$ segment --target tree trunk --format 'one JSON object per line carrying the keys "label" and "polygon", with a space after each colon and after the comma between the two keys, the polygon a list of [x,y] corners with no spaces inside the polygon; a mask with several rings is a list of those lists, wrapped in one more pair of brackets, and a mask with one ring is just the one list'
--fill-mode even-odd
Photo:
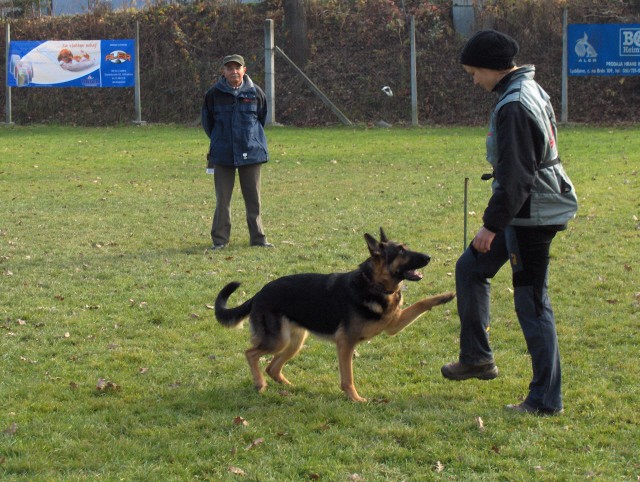
{"label": "tree trunk", "polygon": [[285,30],[287,38],[285,53],[301,68],[305,66],[308,60],[309,52],[309,46],[306,14],[304,0],[284,0],[283,4],[284,8],[284,12]]}

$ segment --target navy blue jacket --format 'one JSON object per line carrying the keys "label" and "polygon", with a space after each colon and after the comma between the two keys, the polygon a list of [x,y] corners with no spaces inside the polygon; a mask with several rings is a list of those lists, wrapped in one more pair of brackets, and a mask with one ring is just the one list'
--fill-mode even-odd
{"label": "navy blue jacket", "polygon": [[225,78],[221,77],[216,84],[207,91],[202,109],[201,118],[203,128],[210,139],[210,146],[207,158],[209,170],[217,165],[238,167],[267,162],[269,157],[264,127],[267,113],[266,95],[245,73],[243,83],[239,89],[235,90],[229,86]]}

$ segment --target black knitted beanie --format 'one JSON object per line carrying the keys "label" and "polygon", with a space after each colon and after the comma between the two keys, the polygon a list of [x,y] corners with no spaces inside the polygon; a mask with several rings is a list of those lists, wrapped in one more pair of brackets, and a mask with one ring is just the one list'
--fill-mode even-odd
{"label": "black knitted beanie", "polygon": [[496,70],[504,70],[514,66],[513,60],[519,49],[518,43],[510,36],[494,30],[482,30],[473,35],[465,44],[460,55],[460,60],[461,64],[474,67],[485,68]]}

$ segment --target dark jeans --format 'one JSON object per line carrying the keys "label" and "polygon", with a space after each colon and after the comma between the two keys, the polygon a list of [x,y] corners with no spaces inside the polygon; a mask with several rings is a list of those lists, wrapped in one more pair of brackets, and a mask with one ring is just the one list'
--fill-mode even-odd
{"label": "dark jeans", "polygon": [[261,215],[261,202],[260,183],[261,163],[237,168],[231,167],[215,166],[214,177],[216,200],[216,206],[212,225],[211,236],[214,244],[220,245],[229,243],[231,231],[231,213],[230,206],[237,170],[246,211],[246,219],[249,231],[250,245],[263,244],[266,240],[264,232]]}
{"label": "dark jeans", "polygon": [[533,376],[525,402],[531,407],[542,410],[560,410],[562,406],[560,357],[554,315],[547,292],[548,282],[549,249],[556,232],[542,228],[511,227],[497,234],[488,253],[481,254],[470,245],[456,263],[456,285],[458,310],[461,323],[460,348],[460,361],[465,364],[476,365],[494,361],[493,353],[490,347],[488,331],[490,322],[490,281],[507,261],[511,262],[513,280],[515,309],[532,359]]}

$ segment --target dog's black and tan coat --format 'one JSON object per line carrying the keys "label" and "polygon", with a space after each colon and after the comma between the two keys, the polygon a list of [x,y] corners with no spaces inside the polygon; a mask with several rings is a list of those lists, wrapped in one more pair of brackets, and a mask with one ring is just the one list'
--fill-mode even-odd
{"label": "dog's black and tan coat", "polygon": [[259,368],[259,360],[262,355],[274,354],[265,372],[278,383],[290,384],[281,372],[284,364],[299,352],[309,332],[334,342],[337,346],[342,390],[354,401],[367,401],[357,393],[353,379],[352,360],[356,345],[384,331],[393,336],[433,307],[448,302],[456,296],[450,292],[423,299],[403,309],[401,287],[404,280],[417,281],[423,277],[418,270],[430,262],[428,255],[409,250],[405,245],[388,240],[382,228],[379,242],[370,235],[364,234],[371,256],[353,271],[345,273],[321,274],[309,273],[286,276],[268,283],[252,298],[235,308],[226,308],[227,300],[241,283],[235,282],[229,283],[220,292],[215,303],[215,316],[222,325],[229,327],[238,325],[249,315],[252,347],[246,353],[256,389],[261,392],[268,386]]}

